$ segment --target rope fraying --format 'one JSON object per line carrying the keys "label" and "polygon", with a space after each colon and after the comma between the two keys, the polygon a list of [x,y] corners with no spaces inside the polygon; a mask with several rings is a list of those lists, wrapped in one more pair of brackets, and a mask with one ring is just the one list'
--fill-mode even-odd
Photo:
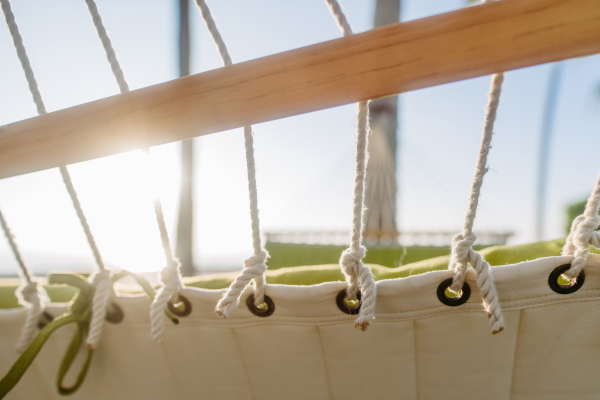
{"label": "rope fraying", "polygon": [[[361,245],[364,220],[364,215],[366,211],[365,202],[366,171],[368,158],[368,138],[370,134],[369,121],[369,101],[360,101],[357,108],[357,134],[355,164],[355,179],[353,205],[353,216],[350,248],[344,251],[340,259],[340,265],[348,283],[347,296],[348,300],[355,300],[357,292],[361,289],[361,304],[358,318],[355,321],[355,328],[365,331],[374,318],[377,291],[374,277],[370,268],[364,265],[362,261],[367,250]],[[338,1],[334,0],[324,0],[344,36],[349,36],[354,33]]]}
{"label": "rope fraying", "polygon": [[244,268],[240,274],[236,277],[221,299],[216,306],[215,312],[221,317],[228,319],[230,315],[238,306],[242,295],[247,286],[254,280],[255,284],[254,297],[255,295],[255,306],[264,303],[264,274],[267,268],[266,261],[270,255],[263,249],[244,261]]}
{"label": "rope fraying", "polygon": [[165,319],[167,318],[164,312],[165,309],[169,300],[174,299],[183,286],[180,270],[180,264],[178,260],[174,258],[166,267],[161,270],[160,275],[161,280],[164,286],[158,292],[151,306],[150,316],[151,318],[151,332],[152,340],[158,343],[161,343],[165,328]]}
{"label": "rope fraying", "polygon": [[95,290],[92,302],[92,318],[86,343],[87,348],[92,350],[97,348],[99,343],[106,315],[106,311],[109,299],[112,294],[112,271],[106,269],[93,275],[90,279]]}
{"label": "rope fraying", "polygon": [[[264,275],[267,268],[266,261],[269,256],[261,243],[258,202],[256,171],[252,126],[244,126],[245,151],[248,181],[252,239],[254,255],[244,261],[245,267],[240,274],[232,283],[230,287],[216,306],[215,312],[220,316],[226,318],[238,307],[241,295],[251,280],[254,280],[255,292],[255,306],[264,303],[264,294],[266,283]],[[212,38],[217,47],[225,66],[229,66],[233,64],[231,56],[205,0],[196,0],[197,6]]]}
{"label": "rope fraying", "polygon": [[469,263],[475,269],[476,277],[476,281],[482,296],[484,309],[487,314],[492,334],[496,334],[504,330],[504,322],[496,291],[493,277],[489,263],[483,257],[480,253],[471,248],[476,239],[476,235],[472,233],[465,238],[462,234],[458,234],[453,238],[452,253],[450,264],[450,269],[455,271],[452,285],[448,288],[453,292],[457,294],[461,292],[467,273],[467,267]]}
{"label": "rope fraying", "polygon": [[600,174],[599,174],[592,192],[588,200],[583,214],[574,219],[569,235],[566,240],[566,243],[561,254],[568,256],[572,255],[574,258],[569,269],[563,275],[569,279],[573,279],[577,277],[587,263],[589,252],[589,246],[590,244],[597,248],[600,248],[600,233],[596,231],[600,223],[600,217],[598,214],[600,207]]}
{"label": "rope fraying", "polygon": [[49,301],[48,297],[43,287],[38,281],[32,280],[32,281],[25,283],[17,289],[16,294],[20,304],[28,308],[26,319],[21,331],[19,339],[15,348],[18,353],[22,353],[26,349],[33,339],[37,331],[38,327],[39,317],[44,311]]}
{"label": "rope fraying", "polygon": [[591,217],[580,215],[572,222],[571,232],[563,249],[563,255],[570,255],[574,256],[570,269],[563,274],[569,279],[573,279],[578,276],[587,263],[589,252],[589,246],[590,244],[597,248],[600,248],[600,232],[596,231],[600,223],[600,216],[596,215]]}
{"label": "rope fraying", "polygon": [[502,72],[492,75],[488,102],[486,110],[483,132],[471,188],[468,207],[463,226],[462,232],[453,238],[449,265],[449,269],[454,271],[453,282],[449,289],[456,294],[460,293],[464,284],[467,274],[467,270],[469,263],[475,270],[477,283],[482,295],[484,309],[487,313],[491,328],[492,334],[500,332],[504,329],[504,322],[490,266],[480,253],[472,248],[477,236],[472,232],[484,177],[488,171],[487,159],[491,145],[494,124],[499,104],[503,76]]}
{"label": "rope fraying", "polygon": [[348,283],[347,292],[347,300],[356,300],[359,288],[361,292],[361,306],[359,316],[355,322],[355,328],[360,330],[365,331],[374,318],[377,290],[373,274],[370,268],[364,265],[362,261],[366,253],[366,247],[360,246],[355,250],[348,248],[342,254],[340,260],[340,265]]}

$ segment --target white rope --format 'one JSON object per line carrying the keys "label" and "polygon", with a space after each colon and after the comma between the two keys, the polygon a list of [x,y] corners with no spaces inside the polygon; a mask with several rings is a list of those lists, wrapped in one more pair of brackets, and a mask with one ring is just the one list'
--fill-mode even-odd
{"label": "white rope", "polygon": [[487,159],[493,133],[493,127],[496,116],[503,79],[503,74],[499,73],[492,76],[491,85],[482,138],[471,189],[469,204],[462,231],[453,238],[449,268],[455,272],[450,290],[459,294],[466,278],[468,263],[474,268],[476,273],[476,279],[482,295],[484,308],[487,312],[492,334],[500,332],[504,329],[504,322],[490,266],[480,253],[472,249],[476,236],[473,232],[473,226],[484,176],[488,170],[487,165]]}
{"label": "white rope", "polygon": [[597,248],[600,248],[600,233],[596,230],[600,224],[600,217],[598,214],[600,206],[600,175],[599,175],[591,195],[588,200],[583,214],[579,216],[573,221],[571,229],[562,252],[563,255],[571,255],[574,257],[570,269],[562,273],[569,279],[575,279],[587,264],[590,244]]}
{"label": "white rope", "polygon": [[[165,325],[165,317],[164,310],[169,300],[175,297],[183,285],[180,272],[180,265],[177,259],[174,258],[170,245],[168,232],[166,226],[160,200],[157,195],[154,200],[154,210],[157,221],[167,265],[160,273],[161,279],[164,285],[157,294],[151,306],[151,330],[153,340],[160,342],[164,333]],[[121,93],[128,93],[129,87],[107,32],[96,4],[94,0],[85,0],[93,22],[114,76],[119,86]],[[149,150],[147,147],[142,150],[149,157]]]}
{"label": "white rope", "polygon": [[[244,126],[245,149],[247,166],[253,248],[255,254],[244,261],[244,268],[232,283],[216,306],[216,313],[226,319],[238,306],[242,293],[253,280],[254,284],[254,304],[258,306],[264,304],[264,295],[266,282],[264,274],[267,268],[266,261],[269,256],[262,246],[260,233],[255,160],[254,155],[253,134],[251,126]],[[232,65],[232,60],[226,45],[217,27],[205,0],[195,0],[203,19],[218,49],[225,66]]]}
{"label": "white rope", "polygon": [[[44,311],[49,300],[46,292],[41,284],[36,280],[34,275],[25,264],[4,217],[0,211],[0,223],[19,266],[20,275],[23,282],[16,292],[19,303],[28,308],[26,319],[20,334],[16,347],[16,351],[21,354],[31,342],[37,331],[38,327],[39,317]],[[8,0],[0,0],[0,4],[19,59],[22,65],[31,92],[39,114],[44,114],[46,111],[39,92],[36,80],[33,74],[26,51]]]}
{"label": "white rope", "polygon": [[[112,283],[110,279],[110,271],[107,271],[104,264],[98,248],[80,203],[71,178],[66,166],[60,166],[60,172],[66,187],[95,258],[100,273],[94,283],[96,290],[93,300],[92,309],[94,313],[90,327],[90,334],[87,340],[88,347],[93,348],[97,346],[106,313],[106,304]],[[17,52],[20,61],[26,77],[35,103],[39,114],[46,114],[45,106],[43,101],[21,37],[9,4],[8,0],[2,0],[2,5],[6,18]],[[27,331],[29,335],[34,328],[30,327]]]}
{"label": "white rope", "polygon": [[[348,283],[346,299],[355,300],[360,289],[361,293],[361,304],[358,318],[355,321],[355,328],[365,331],[374,318],[377,292],[374,276],[370,268],[364,265],[362,261],[366,253],[366,249],[361,245],[364,220],[365,204],[365,188],[366,170],[368,158],[368,138],[370,134],[368,108],[368,102],[364,101],[357,104],[357,133],[355,179],[353,206],[353,221],[351,237],[351,246],[341,254],[340,265]],[[325,0],[328,7],[344,36],[353,35],[352,30],[337,0]]]}
{"label": "white rope", "polygon": [[95,290],[92,302],[92,318],[86,342],[87,347],[92,350],[97,348],[101,337],[102,328],[104,324],[108,302],[112,291],[112,282],[111,278],[112,274],[110,270],[104,270],[89,278]]}

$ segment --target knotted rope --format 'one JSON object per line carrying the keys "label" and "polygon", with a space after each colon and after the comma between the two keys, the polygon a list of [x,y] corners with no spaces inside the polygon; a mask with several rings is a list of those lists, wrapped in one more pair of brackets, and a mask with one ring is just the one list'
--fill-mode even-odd
{"label": "knotted rope", "polygon": [[600,224],[600,217],[598,214],[600,206],[600,175],[599,175],[591,195],[588,200],[583,214],[579,216],[573,221],[570,233],[563,248],[562,255],[571,255],[574,257],[569,270],[565,271],[563,275],[570,279],[576,278],[586,265],[589,253],[589,246],[590,244],[597,248],[600,248],[600,233],[596,230]]}
{"label": "knotted rope", "polygon": [[[4,217],[0,211],[0,223],[19,267],[20,274],[23,284],[17,289],[16,294],[20,304],[28,308],[26,319],[16,346],[17,352],[22,353],[32,340],[36,333],[38,328],[39,317],[43,313],[48,302],[48,297],[42,285],[37,282],[34,275],[25,264]],[[0,0],[0,4],[19,59],[22,65],[29,87],[34,99],[37,109],[40,114],[46,113],[30,63],[17,25],[8,0]]]}
{"label": "knotted rope", "polygon": [[[180,270],[180,264],[178,260],[174,258],[170,245],[168,233],[164,219],[161,202],[157,195],[154,200],[154,210],[157,221],[167,265],[160,273],[161,280],[165,286],[156,295],[151,307],[151,334],[153,339],[157,342],[161,342],[165,327],[165,316],[164,311],[169,300],[174,299],[183,286]],[[87,6],[99,38],[105,51],[105,54],[118,85],[121,93],[128,93],[129,87],[111,42],[96,4],[94,0],[85,0]],[[149,150],[147,147],[142,150],[148,156]]]}
{"label": "knotted rope", "polygon": [[487,312],[492,334],[500,332],[504,329],[504,322],[490,266],[480,253],[472,249],[476,236],[473,232],[473,226],[484,176],[488,171],[487,162],[493,131],[493,127],[496,116],[503,79],[503,74],[499,73],[492,76],[491,85],[485,119],[484,128],[470,194],[469,204],[462,231],[453,238],[449,268],[454,271],[453,281],[449,289],[455,293],[460,293],[466,278],[468,263],[474,268],[476,273],[476,279],[482,295],[484,308]]}
{"label": "knotted rope", "polygon": [[173,259],[166,267],[161,270],[160,275],[163,286],[157,294],[152,304],[150,312],[151,324],[151,336],[154,341],[158,343],[162,343],[162,339],[165,329],[165,319],[167,318],[164,312],[168,302],[175,299],[182,287],[182,278],[180,272],[180,264],[177,259]]}
{"label": "knotted rope", "polygon": [[32,281],[24,284],[17,289],[16,294],[20,304],[28,306],[28,310],[25,322],[22,328],[17,344],[15,348],[18,353],[22,353],[29,345],[37,333],[40,315],[43,313],[49,301],[47,294],[42,285],[36,281]]}
{"label": "knotted rope", "polygon": [[[266,263],[268,254],[262,246],[260,231],[255,159],[254,155],[253,134],[251,126],[244,126],[244,132],[249,194],[253,249],[254,254],[244,261],[244,269],[232,283],[216,306],[215,312],[226,319],[238,306],[241,297],[246,287],[253,281],[254,285],[254,304],[258,306],[264,304],[264,295],[266,283],[264,274],[267,268]],[[205,0],[196,0],[197,6],[213,40],[217,47],[225,66],[232,65],[232,59],[225,43],[218,29]]]}
{"label": "knotted rope", "polygon": [[[348,284],[346,299],[355,300],[359,289],[361,290],[361,305],[358,317],[355,321],[355,328],[365,331],[374,318],[377,290],[373,274],[369,267],[364,265],[362,261],[366,253],[366,249],[361,246],[365,206],[364,201],[366,170],[368,158],[368,137],[370,133],[369,126],[368,101],[358,102],[357,113],[357,133],[355,179],[353,206],[353,221],[350,248],[343,252],[340,259],[340,265]],[[337,0],[324,0],[344,36],[353,35],[352,30]]]}
{"label": "knotted rope", "polygon": [[[2,0],[2,6],[17,53],[28,82],[29,87],[39,114],[42,115],[47,113],[39,88],[30,63],[21,37],[9,4],[8,0]],[[110,272],[107,272],[98,248],[82,208],[69,173],[66,166],[60,166],[60,172],[81,224],[89,244],[91,248],[100,273],[97,275],[100,277],[110,276]],[[93,307],[94,315],[90,329],[90,333],[93,333],[92,339],[88,339],[88,347],[92,348],[97,346],[106,312],[106,303],[109,290],[106,287],[111,285],[111,281],[107,277],[96,282],[97,290],[97,295],[94,296],[94,303]],[[90,2],[87,1],[91,12]]]}
{"label": "knotted rope", "polygon": [[95,290],[92,302],[92,318],[90,323],[90,327],[86,341],[87,348],[92,350],[96,349],[99,343],[101,336],[102,328],[105,320],[108,301],[112,293],[112,273],[109,269],[99,272],[92,277],[90,279]]}

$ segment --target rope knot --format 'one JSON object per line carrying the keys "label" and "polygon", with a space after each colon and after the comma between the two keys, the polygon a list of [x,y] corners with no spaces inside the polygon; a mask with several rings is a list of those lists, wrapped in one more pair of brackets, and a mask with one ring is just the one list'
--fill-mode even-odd
{"label": "rope knot", "polygon": [[90,324],[86,345],[88,349],[94,349],[98,347],[106,315],[106,311],[112,292],[113,283],[111,278],[112,276],[112,270],[104,269],[95,274],[90,278],[92,286],[96,289],[92,300],[92,317]]}
{"label": "rope knot", "polygon": [[452,241],[451,253],[452,253],[451,259],[451,263],[455,270],[459,265],[466,265],[469,260],[470,252],[474,243],[478,237],[473,233],[471,233],[465,237],[462,233],[458,233],[460,234],[455,235]]}
{"label": "rope knot", "polygon": [[38,303],[44,300],[44,296],[42,296],[40,292],[40,288],[37,281],[32,281],[19,288],[17,294],[25,302],[31,304]]}
{"label": "rope knot", "polygon": [[573,230],[573,239],[574,243],[577,247],[586,248],[590,243],[593,235],[596,230],[600,224],[600,216],[596,215],[591,217],[587,217],[583,215],[580,215],[574,220],[572,228]]}
{"label": "rope knot", "polygon": [[362,263],[366,253],[366,248],[360,245],[357,249],[353,250],[349,248],[342,253],[340,260],[340,265],[345,276],[348,284],[346,291],[348,300],[353,300],[357,298],[357,293],[360,287],[362,296],[361,301],[361,306],[358,318],[355,321],[355,328],[361,330],[365,331],[374,318],[375,306],[377,291],[373,274],[370,268]]}
{"label": "rope knot", "polygon": [[160,271],[160,279],[163,284],[167,285],[176,279],[181,282],[180,267],[180,263],[178,259],[174,259],[169,264]]}
{"label": "rope knot", "polygon": [[40,285],[38,281],[31,281],[18,288],[16,294],[19,300],[19,303],[28,307],[26,320],[23,326],[16,348],[18,353],[22,353],[32,341],[36,333],[40,314],[43,312],[49,300],[42,285]]}
{"label": "rope knot", "polygon": [[257,254],[255,254],[244,260],[244,268],[256,268],[262,270],[260,272],[261,274],[265,272],[267,268],[266,264],[266,260],[270,257],[267,251],[263,249]]}
{"label": "rope knot", "polygon": [[346,276],[356,276],[360,275],[362,269],[365,268],[362,261],[366,254],[366,249],[364,246],[360,246],[355,251],[350,248],[346,249],[342,254],[340,260],[340,264]]}
{"label": "rope knot", "polygon": [[255,304],[258,305],[264,301],[265,281],[264,274],[267,269],[266,261],[269,257],[268,251],[262,249],[257,253],[244,260],[244,268],[238,276],[234,280],[222,296],[221,300],[217,303],[215,311],[217,315],[226,319],[230,316],[233,311],[237,308],[243,292],[253,279],[255,283]]}

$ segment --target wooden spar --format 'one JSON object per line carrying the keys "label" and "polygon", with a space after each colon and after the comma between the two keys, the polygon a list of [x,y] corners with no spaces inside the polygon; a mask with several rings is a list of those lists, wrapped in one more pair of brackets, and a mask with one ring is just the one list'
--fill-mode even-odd
{"label": "wooden spar", "polygon": [[600,52],[600,8],[598,0],[501,0],[423,19],[387,26],[363,33],[278,54],[191,76],[84,104],[0,127],[0,178],[8,177],[125,152],[147,146],[153,146],[290,116],[499,72]]}

